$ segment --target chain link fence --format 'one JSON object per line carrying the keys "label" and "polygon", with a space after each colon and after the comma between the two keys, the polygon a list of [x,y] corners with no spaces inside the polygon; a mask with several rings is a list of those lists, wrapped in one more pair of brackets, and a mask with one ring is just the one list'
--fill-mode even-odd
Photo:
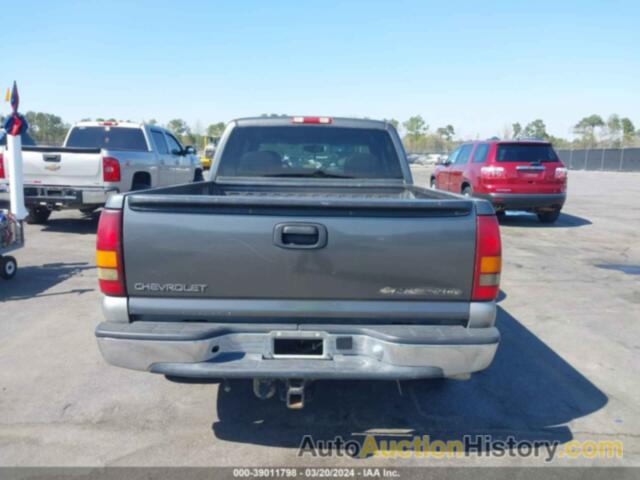
{"label": "chain link fence", "polygon": [[556,150],[563,163],[572,170],[609,171],[640,172],[640,148],[596,148],[592,149],[574,149],[568,150],[558,149]]}

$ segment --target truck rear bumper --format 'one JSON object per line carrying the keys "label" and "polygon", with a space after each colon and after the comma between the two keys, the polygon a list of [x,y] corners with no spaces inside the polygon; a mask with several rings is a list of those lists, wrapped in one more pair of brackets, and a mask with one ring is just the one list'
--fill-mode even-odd
{"label": "truck rear bumper", "polygon": [[[318,379],[408,379],[455,376],[478,371],[487,368],[494,357],[500,338],[496,327],[470,328],[459,326],[404,325],[219,324],[137,321],[132,323],[103,322],[97,326],[96,333],[99,347],[106,361],[117,366],[184,378],[283,378]],[[289,339],[318,342],[319,350],[313,353],[283,355],[276,346]]]}
{"label": "truck rear bumper", "polygon": [[564,205],[566,198],[566,193],[554,194],[520,194],[498,193],[490,193],[486,194],[480,193],[474,193],[475,196],[491,201],[495,208],[499,210],[530,210],[560,208]]}
{"label": "truck rear bumper", "polygon": [[114,194],[118,193],[118,189],[110,188],[80,187],[45,185],[39,186],[32,185],[24,187],[25,206],[45,205],[51,208],[80,208],[84,206],[93,206],[104,205],[109,197]]}

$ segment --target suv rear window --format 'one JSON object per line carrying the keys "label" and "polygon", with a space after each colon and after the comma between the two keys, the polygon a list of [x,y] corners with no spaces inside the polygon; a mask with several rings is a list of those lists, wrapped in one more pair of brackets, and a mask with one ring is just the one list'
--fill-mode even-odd
{"label": "suv rear window", "polygon": [[543,162],[554,162],[558,161],[557,156],[555,152],[550,144],[499,144],[497,149],[496,158],[496,162],[526,162],[530,163]]}
{"label": "suv rear window", "polygon": [[148,151],[146,140],[141,129],[137,128],[129,128],[104,126],[92,126],[84,127],[80,126],[72,129],[65,147],[86,148],[101,148],[115,150],[140,151]]}
{"label": "suv rear window", "polygon": [[222,176],[314,177],[319,178],[403,178],[398,156],[389,133],[385,130],[333,127],[301,126],[249,127],[235,127],[225,146],[218,173]]}

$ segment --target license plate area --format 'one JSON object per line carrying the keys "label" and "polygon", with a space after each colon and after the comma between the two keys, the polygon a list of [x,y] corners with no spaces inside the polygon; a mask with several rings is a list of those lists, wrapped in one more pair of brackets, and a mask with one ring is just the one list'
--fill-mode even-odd
{"label": "license plate area", "polygon": [[273,355],[279,357],[287,356],[306,357],[322,357],[324,351],[322,339],[315,339],[275,338],[273,346]]}
{"label": "license plate area", "polygon": [[329,358],[327,351],[326,339],[322,333],[312,332],[307,333],[295,332],[274,332],[271,337],[270,347],[268,357],[273,358],[306,359],[324,359]]}

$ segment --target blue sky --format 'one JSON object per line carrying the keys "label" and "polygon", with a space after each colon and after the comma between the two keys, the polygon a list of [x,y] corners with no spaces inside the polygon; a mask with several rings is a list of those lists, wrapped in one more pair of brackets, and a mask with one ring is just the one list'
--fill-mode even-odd
{"label": "blue sky", "polygon": [[[154,118],[163,123],[178,116],[199,125],[262,113],[312,114],[400,119],[420,113],[433,129],[451,122],[465,139],[499,134],[506,124],[543,118],[552,134],[568,137],[572,125],[584,115],[619,113],[640,125],[640,1],[467,2],[443,1],[201,1],[26,1],[3,2],[0,43],[4,48],[0,70],[0,85],[4,88],[16,78],[21,91],[22,109],[55,113],[72,122],[85,117],[110,117],[135,120]],[[0,112],[7,113],[8,105],[3,103]]]}

